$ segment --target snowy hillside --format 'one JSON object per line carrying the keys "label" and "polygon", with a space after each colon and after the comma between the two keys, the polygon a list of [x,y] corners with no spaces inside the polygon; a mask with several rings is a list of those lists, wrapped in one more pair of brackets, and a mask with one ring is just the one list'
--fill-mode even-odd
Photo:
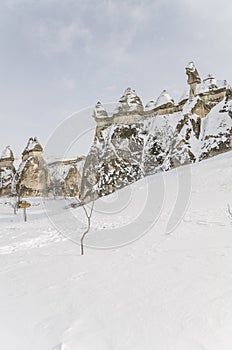
{"label": "snowy hillside", "polygon": [[[228,152],[208,160],[151,176],[97,201],[94,210],[91,230],[85,242],[94,248],[85,248],[85,255],[81,257],[78,242],[87,224],[82,210],[69,207],[73,200],[31,200],[33,205],[28,210],[28,222],[23,222],[22,211],[15,216],[6,196],[0,199],[0,214],[1,224],[0,239],[1,275],[0,310],[1,348],[5,350],[151,350],[232,350],[232,317],[231,313],[232,301],[231,287],[232,271],[232,220],[227,213],[227,204],[232,204],[232,153]],[[180,221],[175,230],[167,235],[167,228],[174,214],[178,214]],[[178,196],[186,195],[181,201],[189,205],[180,212],[174,210]]]}

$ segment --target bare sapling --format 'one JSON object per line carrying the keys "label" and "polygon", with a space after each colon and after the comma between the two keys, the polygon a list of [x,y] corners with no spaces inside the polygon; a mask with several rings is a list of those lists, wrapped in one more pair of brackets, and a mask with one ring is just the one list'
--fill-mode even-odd
{"label": "bare sapling", "polygon": [[93,212],[94,205],[94,201],[93,200],[91,207],[90,213],[88,214],[87,210],[84,204],[82,204],[82,207],[85,213],[87,220],[87,227],[83,234],[81,238],[81,255],[84,255],[84,240],[90,229],[91,225],[91,219]]}

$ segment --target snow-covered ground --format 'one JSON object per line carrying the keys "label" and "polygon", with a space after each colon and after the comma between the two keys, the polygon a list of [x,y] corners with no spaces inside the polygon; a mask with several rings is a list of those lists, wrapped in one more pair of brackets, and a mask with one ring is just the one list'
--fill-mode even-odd
{"label": "snow-covered ground", "polygon": [[[164,350],[232,350],[232,218],[228,216],[227,205],[232,203],[232,161],[230,152],[209,160],[150,177],[151,184],[143,180],[108,197],[96,202],[91,231],[85,242],[92,248],[85,248],[85,256],[80,256],[79,240],[86,224],[82,208],[76,209],[68,208],[71,201],[34,199],[28,213],[28,222],[24,223],[22,212],[15,215],[6,198],[0,198],[0,333],[0,348],[6,350]],[[167,227],[178,195],[191,178],[191,193],[186,211],[182,210],[183,218],[175,230],[167,234]],[[182,200],[188,199],[188,187]]]}

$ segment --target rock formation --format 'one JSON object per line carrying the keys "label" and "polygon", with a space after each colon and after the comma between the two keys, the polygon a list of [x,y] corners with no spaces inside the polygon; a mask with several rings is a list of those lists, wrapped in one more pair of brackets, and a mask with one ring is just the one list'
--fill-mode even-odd
{"label": "rock formation", "polygon": [[81,173],[84,160],[84,157],[79,157],[72,160],[62,160],[54,162],[49,164],[49,171],[51,178],[51,182],[49,191],[53,196],[54,198],[59,196],[70,197],[79,197],[81,180]]}
{"label": "rock formation", "polygon": [[5,150],[0,161],[0,195],[9,194],[11,186],[14,193],[22,197],[35,196],[63,196],[68,197],[77,196],[85,203],[111,193],[146,176],[162,171],[166,171],[184,164],[194,163],[232,149],[232,90],[226,80],[218,80],[209,74],[201,83],[197,80],[197,88],[189,99],[189,91],[183,95],[178,103],[164,89],[158,98],[150,101],[144,107],[141,99],[134,90],[130,88],[126,89],[119,101],[113,113],[108,113],[100,102],[96,103],[93,113],[93,117],[96,122],[96,129],[93,144],[87,156],[69,160],[61,160],[47,164],[43,158],[43,149],[36,138],[30,138],[22,156],[22,161],[16,173],[13,165],[14,157],[9,147]]}
{"label": "rock formation", "polygon": [[22,161],[15,175],[12,188],[13,193],[17,194],[20,198],[21,197],[47,196],[50,184],[50,177],[47,165],[43,157],[43,149],[42,147],[36,138],[30,138],[25,149],[22,154]]}
{"label": "rock formation", "polygon": [[16,172],[13,164],[14,160],[13,154],[9,147],[9,146],[5,149],[0,160],[0,195],[6,195],[11,194],[16,195],[21,198],[26,197],[54,196],[54,198],[59,196],[70,197],[79,196],[81,179],[81,175],[83,164],[85,157],[78,157],[75,159],[57,161],[47,164],[43,157],[43,148],[36,138],[30,138],[22,154],[22,160]]}
{"label": "rock formation", "polygon": [[188,93],[183,96],[179,103],[175,103],[166,90],[163,91],[156,101],[152,100],[144,108],[141,100],[132,88],[128,88],[120,99],[117,107],[112,115],[108,114],[98,102],[93,115],[97,124],[94,142],[84,165],[80,196],[82,201],[87,202],[115,191],[143,177],[161,171],[165,171],[181,165],[195,162],[232,149],[232,90],[225,80],[219,81],[209,75],[198,87],[197,94],[189,99]]}
{"label": "rock formation", "polygon": [[11,188],[13,179],[15,174],[14,159],[13,153],[10,147],[11,146],[7,146],[2,153],[0,160],[0,196],[3,195],[7,195],[11,193]]}

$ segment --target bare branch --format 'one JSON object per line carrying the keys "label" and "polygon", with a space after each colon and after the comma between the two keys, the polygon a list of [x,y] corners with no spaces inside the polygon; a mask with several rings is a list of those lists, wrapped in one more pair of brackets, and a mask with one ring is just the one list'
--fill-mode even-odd
{"label": "bare branch", "polygon": [[93,200],[90,212],[90,214],[88,214],[87,210],[84,204],[82,204],[82,207],[85,213],[87,220],[87,227],[81,238],[81,255],[84,255],[84,240],[86,236],[90,229],[91,225],[91,219],[93,212],[94,205],[94,201]]}
{"label": "bare branch", "polygon": [[91,219],[91,217],[93,212],[94,204],[95,202],[93,200],[91,208],[90,215],[89,215]]}
{"label": "bare branch", "polygon": [[86,217],[88,218],[89,216],[87,210],[88,209],[86,209],[84,204],[82,204],[82,207],[85,212]]}

